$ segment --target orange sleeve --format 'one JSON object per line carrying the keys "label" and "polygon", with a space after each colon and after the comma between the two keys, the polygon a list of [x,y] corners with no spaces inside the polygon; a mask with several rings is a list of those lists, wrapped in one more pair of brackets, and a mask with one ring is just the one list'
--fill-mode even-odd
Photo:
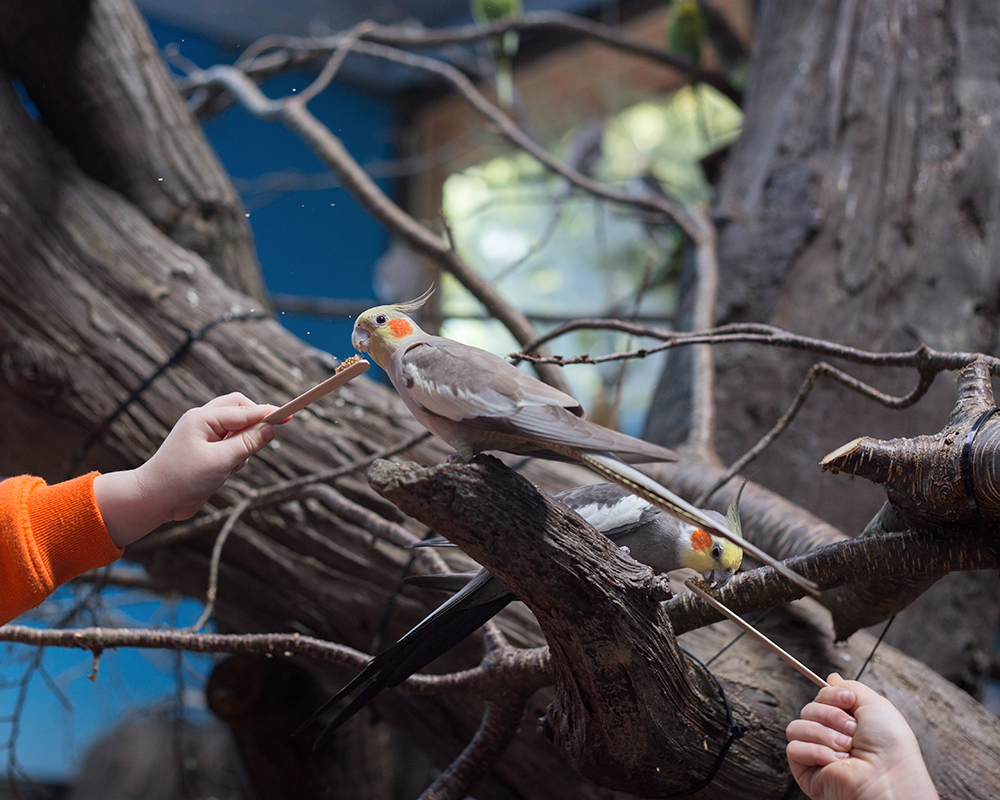
{"label": "orange sleeve", "polygon": [[88,570],[107,565],[118,559],[124,553],[111,540],[97,506],[92,484],[99,473],[95,472],[67,481],[49,486],[40,478],[29,476],[14,477],[0,482],[0,624],[4,624],[25,611],[37,605],[63,583]]}

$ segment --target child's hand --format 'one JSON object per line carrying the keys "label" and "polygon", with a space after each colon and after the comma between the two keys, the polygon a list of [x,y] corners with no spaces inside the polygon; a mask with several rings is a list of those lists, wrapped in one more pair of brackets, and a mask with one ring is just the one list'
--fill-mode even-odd
{"label": "child's hand", "polygon": [[254,403],[238,392],[214,399],[204,406],[189,410],[177,422],[155,454],[143,465],[133,470],[100,475],[93,484],[98,506],[113,541],[119,548],[143,536],[165,522],[186,519],[194,515],[231,475],[245,465],[250,457],[269,443],[275,436],[274,425],[258,424],[276,406]]}
{"label": "child's hand", "polygon": [[828,679],[831,687],[821,689],[814,700],[803,708],[801,718],[791,722],[785,731],[789,742],[786,751],[792,773],[803,792],[814,800],[871,800],[906,797],[915,800],[936,800],[938,796],[923,761],[916,738],[903,717],[892,703],[865,685],[855,681],[846,681],[834,673]]}

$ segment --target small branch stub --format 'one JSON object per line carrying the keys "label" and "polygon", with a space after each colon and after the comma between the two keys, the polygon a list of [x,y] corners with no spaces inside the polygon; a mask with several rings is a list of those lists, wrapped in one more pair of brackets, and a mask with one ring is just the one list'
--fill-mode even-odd
{"label": "small branch stub", "polygon": [[983,361],[976,361],[961,370],[958,377],[959,397],[946,427],[936,435],[890,440],[861,437],[831,452],[820,463],[822,469],[860,476],[884,486],[889,501],[904,518],[928,525],[959,525],[977,523],[977,509],[987,523],[1000,521],[1000,476],[995,466],[1000,460],[1000,414],[984,418],[995,406],[988,367]]}

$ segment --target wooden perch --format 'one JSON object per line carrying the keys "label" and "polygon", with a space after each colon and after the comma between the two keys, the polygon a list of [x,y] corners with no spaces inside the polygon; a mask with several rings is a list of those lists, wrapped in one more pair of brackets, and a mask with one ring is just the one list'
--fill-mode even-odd
{"label": "wooden perch", "polygon": [[[996,407],[988,367],[983,361],[975,361],[961,370],[958,377],[959,396],[945,428],[937,434],[906,439],[880,440],[862,436],[826,455],[820,463],[822,469],[860,476],[884,486],[890,502],[904,517],[931,525],[971,524],[976,522],[974,510],[977,506],[987,522],[1000,521],[1000,478],[994,468],[994,457],[1000,444],[1000,415],[985,419],[977,431],[971,430],[982,416]],[[968,440],[969,448],[966,471],[969,478],[963,477],[963,450]],[[967,481],[971,481],[972,495],[967,492]]]}
{"label": "wooden perch", "polygon": [[[480,456],[469,465],[450,464],[427,468],[378,460],[369,471],[370,484],[383,496],[451,540],[486,567],[527,604],[537,618],[550,647],[557,696],[542,722],[542,731],[582,774],[609,788],[649,797],[683,793],[698,787],[718,767],[713,789],[731,791],[751,780],[769,796],[778,796],[787,789],[788,777],[778,743],[785,721],[776,708],[747,707],[736,684],[717,679],[678,647],[663,601],[670,594],[665,581],[623,553],[574,513],[493,458]],[[730,741],[735,724],[750,728],[744,737]]]}

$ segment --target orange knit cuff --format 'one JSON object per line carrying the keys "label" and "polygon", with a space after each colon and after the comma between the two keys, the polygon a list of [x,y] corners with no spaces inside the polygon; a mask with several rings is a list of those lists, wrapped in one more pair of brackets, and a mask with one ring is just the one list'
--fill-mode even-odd
{"label": "orange knit cuff", "polygon": [[88,570],[109,564],[121,557],[124,551],[115,546],[104,524],[94,496],[93,483],[99,473],[93,473],[49,486],[42,482],[32,488],[27,498],[29,519],[35,547],[42,563],[48,563],[53,588]]}

